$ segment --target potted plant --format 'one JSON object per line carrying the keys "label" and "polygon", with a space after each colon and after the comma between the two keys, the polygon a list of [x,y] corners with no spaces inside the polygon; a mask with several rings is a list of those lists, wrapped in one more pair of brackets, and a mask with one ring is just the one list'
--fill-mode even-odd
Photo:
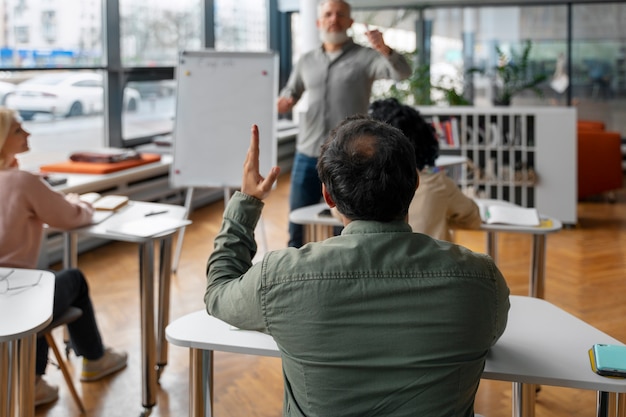
{"label": "potted plant", "polygon": [[[528,90],[534,91],[538,96],[542,97],[542,92],[539,88],[540,84],[547,80],[548,76],[544,73],[533,75],[529,77],[528,73],[529,67],[529,56],[532,46],[531,41],[526,41],[522,52],[518,53],[512,49],[510,56],[504,53],[500,47],[496,46],[496,51],[498,55],[498,65],[492,69],[491,75],[495,77],[495,87],[494,104],[507,106],[511,104],[512,97],[523,91]],[[488,71],[482,68],[470,68],[467,73],[477,73],[484,74]]]}

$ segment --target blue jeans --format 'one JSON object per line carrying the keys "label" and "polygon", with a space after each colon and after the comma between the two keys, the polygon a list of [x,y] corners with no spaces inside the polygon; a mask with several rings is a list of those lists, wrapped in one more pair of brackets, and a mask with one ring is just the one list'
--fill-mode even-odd
{"label": "blue jeans", "polygon": [[[68,325],[71,344],[76,354],[90,360],[98,359],[104,355],[104,348],[95,318],[93,306],[90,299],[88,286],[84,276],[79,269],[67,269],[55,273],[55,283],[53,313],[53,320],[57,318],[71,306],[80,308],[83,313],[81,317]],[[44,375],[48,357],[48,345],[44,337],[39,337],[37,341],[36,356],[36,375]]]}
{"label": "blue jeans", "polygon": [[[290,205],[290,211],[303,207],[319,203],[322,197],[321,186],[316,167],[317,162],[317,158],[307,156],[300,153],[296,153],[291,174]],[[288,246],[298,248],[303,245],[303,226],[289,222],[289,239]]]}

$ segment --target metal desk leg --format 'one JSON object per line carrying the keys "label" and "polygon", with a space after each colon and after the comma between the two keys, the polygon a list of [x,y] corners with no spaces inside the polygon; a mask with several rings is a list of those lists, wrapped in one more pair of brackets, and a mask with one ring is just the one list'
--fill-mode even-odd
{"label": "metal desk leg", "polygon": [[531,270],[530,272],[531,278],[529,290],[529,296],[543,299],[545,290],[545,273],[546,251],[546,235],[542,234],[534,234],[533,239],[531,259]]}
{"label": "metal desk leg", "polygon": [[19,387],[17,393],[17,398],[19,413],[20,417],[34,417],[35,413],[34,397],[35,385],[35,371],[34,366],[35,360],[36,338],[36,334],[32,334],[23,338],[18,341],[18,377],[18,383]]}
{"label": "metal desk leg", "polygon": [[513,417],[534,417],[535,405],[535,385],[531,384],[526,384],[514,382],[512,387],[513,401],[513,408],[512,413]]}
{"label": "metal desk leg", "polygon": [[212,417],[213,397],[213,350],[201,350],[190,348],[189,401],[190,406],[189,411],[189,417]]}
{"label": "metal desk leg", "polygon": [[10,362],[9,347],[9,342],[0,342],[0,417],[7,417],[10,392],[10,371],[9,366]]}
{"label": "metal desk leg", "polygon": [[626,398],[625,394],[610,393],[599,391],[597,394],[597,400],[596,417],[624,417],[626,410]]}
{"label": "metal desk leg", "polygon": [[63,235],[64,250],[63,253],[63,269],[75,268],[78,264],[77,257],[77,237],[74,233],[70,232],[64,232]]}
{"label": "metal desk leg", "polygon": [[172,249],[172,241],[173,233],[160,240],[159,261],[159,286],[157,312],[158,319],[157,324],[157,337],[156,341],[157,345],[157,382],[167,362],[168,352],[168,346],[165,335],[165,328],[169,322],[170,300],[170,293]]}
{"label": "metal desk leg", "polygon": [[497,233],[493,231],[487,231],[486,234],[486,245],[487,253],[493,260],[495,262],[497,266]]}
{"label": "metal desk leg", "polygon": [[152,407],[156,404],[156,387],[157,383],[156,360],[156,348],[154,310],[154,240],[149,240],[139,245],[140,273],[140,301],[142,362],[142,402],[145,411],[144,415],[149,415]]}

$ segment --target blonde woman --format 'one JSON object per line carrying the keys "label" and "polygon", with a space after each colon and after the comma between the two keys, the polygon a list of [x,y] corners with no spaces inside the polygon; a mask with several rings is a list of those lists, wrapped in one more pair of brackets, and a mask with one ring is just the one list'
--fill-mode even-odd
{"label": "blonde woman", "polygon": [[[90,223],[94,209],[89,204],[81,202],[76,194],[65,195],[52,189],[40,176],[19,169],[16,155],[29,150],[28,139],[29,134],[22,126],[19,116],[13,110],[0,107],[0,202],[0,267],[36,268],[43,232],[44,224],[60,229],[70,229]],[[53,318],[59,316],[70,306],[79,307],[83,312],[81,318],[68,325],[71,344],[77,355],[83,357],[81,381],[94,381],[102,378],[125,367],[127,362],[127,354],[104,347],[96,321],[87,283],[81,271],[77,269],[67,269],[56,273]],[[42,405],[58,399],[58,387],[50,385],[43,378],[48,358],[48,346],[44,338],[40,337],[37,342],[35,405]]]}

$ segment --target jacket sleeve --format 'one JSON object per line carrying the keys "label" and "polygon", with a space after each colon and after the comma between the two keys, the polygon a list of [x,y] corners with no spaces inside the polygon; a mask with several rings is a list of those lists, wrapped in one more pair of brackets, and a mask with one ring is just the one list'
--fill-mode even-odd
{"label": "jacket sleeve", "polygon": [[266,331],[262,310],[261,296],[262,284],[262,272],[261,263],[252,266],[252,260],[256,253],[257,248],[254,236],[254,230],[260,216],[263,205],[261,201],[237,191],[230,200],[224,213],[221,229],[214,241],[214,249],[208,260],[206,289],[204,299],[207,311],[211,315],[241,329]]}

